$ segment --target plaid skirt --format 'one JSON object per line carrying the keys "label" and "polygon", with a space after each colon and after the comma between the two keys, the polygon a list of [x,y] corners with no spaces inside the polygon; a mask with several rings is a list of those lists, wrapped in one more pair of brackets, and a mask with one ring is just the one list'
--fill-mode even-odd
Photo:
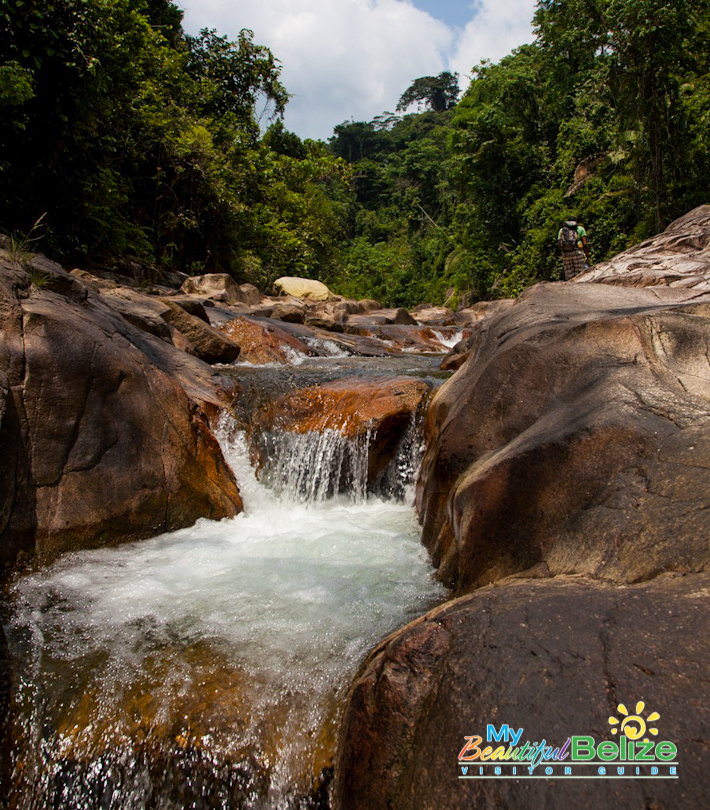
{"label": "plaid skirt", "polygon": [[578,249],[567,252],[562,252],[562,258],[565,276],[565,280],[570,280],[584,271],[586,259],[584,252]]}

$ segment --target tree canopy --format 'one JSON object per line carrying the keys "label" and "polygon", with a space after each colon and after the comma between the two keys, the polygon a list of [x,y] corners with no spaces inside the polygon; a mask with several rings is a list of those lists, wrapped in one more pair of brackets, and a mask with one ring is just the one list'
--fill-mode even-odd
{"label": "tree canopy", "polygon": [[221,269],[265,287],[284,273],[319,278],[343,294],[376,297],[388,304],[442,303],[515,294],[536,281],[560,277],[555,237],[561,221],[571,215],[586,225],[593,258],[598,261],[655,232],[677,216],[706,200],[710,164],[710,15],[707,0],[538,0],[534,20],[536,39],[497,62],[476,65],[460,100],[457,74],[418,77],[401,95],[395,113],[339,124],[328,144],[301,139],[284,128],[282,117],[288,98],[278,59],[245,28],[233,42],[210,29],[188,37],[181,27],[182,11],[169,0],[0,0],[0,230],[28,230],[41,216],[47,230],[43,247],[76,263],[108,263],[129,253],[152,267],[197,272]]}
{"label": "tree canopy", "polygon": [[434,112],[443,112],[455,106],[460,92],[457,73],[443,72],[436,77],[428,76],[416,79],[408,89],[402,94],[396,108],[398,112],[404,112],[413,104],[417,103]]}

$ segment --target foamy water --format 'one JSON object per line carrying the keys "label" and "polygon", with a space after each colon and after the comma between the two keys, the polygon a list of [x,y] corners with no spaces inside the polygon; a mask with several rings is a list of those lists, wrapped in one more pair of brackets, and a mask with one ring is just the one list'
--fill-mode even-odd
{"label": "foamy water", "polygon": [[[12,647],[25,658],[17,698],[15,777],[21,785],[12,807],[190,807],[194,791],[211,807],[288,807],[307,791],[332,743],[317,742],[365,652],[384,635],[427,609],[444,595],[432,578],[411,505],[373,498],[341,496],[314,504],[280,497],[257,482],[248,463],[244,439],[225,423],[218,434],[241,487],[246,513],[221,523],[202,519],[193,527],[122,547],[68,555],[47,571],[21,578],[13,588],[15,611],[9,630]],[[165,787],[160,773],[185,759]]]}
{"label": "foamy water", "polygon": [[445,348],[450,349],[454,347],[462,338],[463,330],[458,330],[451,332],[442,332],[441,330],[433,329],[432,331],[436,338]]}

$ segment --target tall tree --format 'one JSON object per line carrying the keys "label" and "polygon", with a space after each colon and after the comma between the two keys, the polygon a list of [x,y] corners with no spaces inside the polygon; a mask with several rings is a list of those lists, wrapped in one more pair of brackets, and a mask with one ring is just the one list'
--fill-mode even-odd
{"label": "tall tree", "polygon": [[446,71],[436,76],[427,76],[416,79],[408,89],[402,94],[396,108],[399,113],[405,111],[414,103],[436,112],[443,112],[455,106],[460,92],[458,81],[458,74]]}

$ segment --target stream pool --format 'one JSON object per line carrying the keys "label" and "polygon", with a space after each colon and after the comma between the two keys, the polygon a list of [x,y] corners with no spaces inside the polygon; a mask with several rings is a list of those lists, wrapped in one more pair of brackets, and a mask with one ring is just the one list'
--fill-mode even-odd
{"label": "stream pool", "polygon": [[246,507],[242,516],[217,522],[202,519],[193,527],[122,547],[69,554],[48,569],[17,578],[11,589],[11,611],[6,630],[17,669],[10,739],[8,807],[15,808],[264,808],[325,807],[335,728],[346,690],[365,654],[379,639],[445,598],[444,589],[434,582],[409,496],[402,501],[363,496],[363,488],[333,498],[305,500],[284,488],[268,488],[254,478],[245,437],[230,420],[222,420],[218,434],[226,457],[235,472]]}

